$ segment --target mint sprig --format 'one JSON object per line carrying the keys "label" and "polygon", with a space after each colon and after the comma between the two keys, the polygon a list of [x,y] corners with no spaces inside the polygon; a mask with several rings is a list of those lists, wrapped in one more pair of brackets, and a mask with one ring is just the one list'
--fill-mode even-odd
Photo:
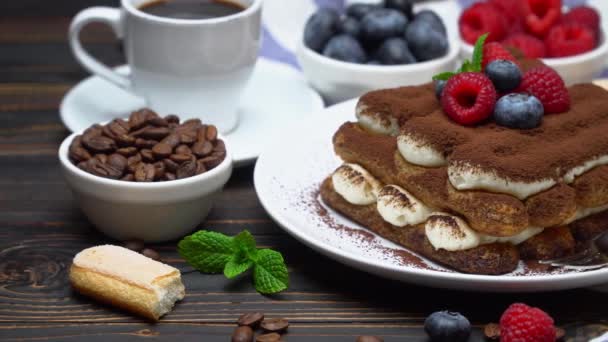
{"label": "mint sprig", "polygon": [[483,48],[486,40],[488,36],[488,32],[478,38],[475,44],[473,54],[471,60],[464,60],[460,68],[455,72],[445,72],[435,75],[433,78],[434,81],[440,81],[438,80],[446,81],[453,76],[463,72],[482,72]]}
{"label": "mint sprig", "polygon": [[264,294],[276,293],[287,289],[289,285],[289,277],[286,265],[280,252],[269,249],[258,249],[252,235],[246,230],[233,237],[216,232],[201,230],[181,240],[178,244],[179,254],[193,267],[203,273],[223,273],[227,278],[231,279],[253,268],[253,282],[257,291]]}

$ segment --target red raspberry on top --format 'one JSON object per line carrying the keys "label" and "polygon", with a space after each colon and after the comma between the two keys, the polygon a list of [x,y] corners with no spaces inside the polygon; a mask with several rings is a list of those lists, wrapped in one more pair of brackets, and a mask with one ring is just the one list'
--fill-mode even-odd
{"label": "red raspberry on top", "polygon": [[486,65],[495,60],[506,60],[514,62],[516,64],[518,64],[514,56],[506,49],[501,44],[496,42],[490,43],[485,43],[483,49],[482,70],[485,70]]}
{"label": "red raspberry on top", "polygon": [[505,46],[516,48],[520,50],[528,58],[541,58],[545,56],[546,52],[545,45],[542,40],[528,34],[522,33],[518,33],[510,36],[501,43]]}
{"label": "red raspberry on top", "polygon": [[567,112],[570,108],[570,96],[563,80],[555,70],[544,66],[531,69],[524,74],[520,85],[519,92],[527,92],[533,95],[539,99],[543,105],[545,114],[560,113]]}
{"label": "red raspberry on top", "polygon": [[593,50],[596,45],[596,37],[592,29],[584,25],[576,23],[559,24],[552,28],[545,40],[548,56],[553,57],[563,57],[575,55],[587,52]]}
{"label": "red raspberry on top", "polygon": [[538,308],[532,307],[522,303],[515,303],[510,306],[503,314],[500,320],[500,338],[501,342],[553,342],[556,338],[556,332],[553,319],[546,313]]}
{"label": "red raspberry on top", "polygon": [[599,13],[594,9],[590,7],[586,6],[581,6],[573,8],[562,17],[562,23],[576,23],[580,24],[585,25],[591,28],[598,37],[600,30],[600,21],[601,21]]}
{"label": "red raspberry on top", "polygon": [[487,119],[493,112],[497,98],[497,93],[492,82],[483,73],[469,72],[464,72],[451,77],[447,82],[443,91],[441,99],[442,108],[449,117],[456,122],[463,125],[473,125]]}
{"label": "red raspberry on top", "polygon": [[482,3],[477,3],[466,9],[461,16],[459,20],[459,27],[462,38],[467,42],[473,45],[479,37],[486,33],[490,33],[486,41],[489,42],[502,40],[505,36],[507,32],[507,26],[505,17],[493,6],[486,2]]}
{"label": "red raspberry on top", "polygon": [[560,20],[561,16],[562,5],[561,0],[522,0],[523,2],[524,23],[527,31],[535,36],[539,38],[544,38],[552,27],[554,25]]}

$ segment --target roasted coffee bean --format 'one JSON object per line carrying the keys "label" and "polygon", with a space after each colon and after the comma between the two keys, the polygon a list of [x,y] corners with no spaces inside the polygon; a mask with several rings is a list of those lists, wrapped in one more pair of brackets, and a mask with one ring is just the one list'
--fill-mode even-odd
{"label": "roasted coffee bean", "polygon": [[123,172],[112,166],[101,162],[99,160],[91,159],[96,161],[91,167],[91,173],[103,177],[113,179],[118,179],[122,177]]}
{"label": "roasted coffee bean", "polygon": [[167,120],[161,117],[155,117],[147,120],[147,123],[154,126],[159,127],[168,127],[168,123],[169,124]]}
{"label": "roasted coffee bean", "polygon": [[129,164],[128,164],[127,168],[127,172],[135,174],[136,170],[141,166],[139,165],[144,163],[140,161]]}
{"label": "roasted coffee bean", "polygon": [[158,127],[148,126],[139,131],[138,135],[132,134],[134,136],[150,140],[157,140],[157,141],[161,140],[167,136],[171,133],[169,128],[167,127]]}
{"label": "roasted coffee bean", "polygon": [[234,330],[231,340],[231,342],[252,342],[253,340],[254,335],[253,331],[250,327],[246,326],[240,326]]}
{"label": "roasted coffee bean", "polygon": [[85,136],[90,137],[99,136],[102,134],[103,130],[103,126],[99,125],[100,124],[96,124],[86,129],[83,133],[83,137]]}
{"label": "roasted coffee bean", "polygon": [[249,326],[254,328],[257,327],[264,318],[264,314],[263,314],[259,312],[256,312],[252,313],[247,313],[240,316],[237,322],[238,326]]}
{"label": "roasted coffee bean", "polygon": [[200,126],[202,125],[202,121],[200,119],[196,118],[192,119],[189,119],[183,122],[182,125],[183,126]]}
{"label": "roasted coffee bean", "polygon": [[166,169],[167,170],[174,173],[175,172],[176,172],[179,166],[179,164],[170,159],[165,159],[162,161],[165,165]]}
{"label": "roasted coffee bean", "polygon": [[108,161],[107,160],[108,156],[104,154],[100,153],[101,154],[96,154],[94,157],[95,159],[104,164]]}
{"label": "roasted coffee bean", "polygon": [[123,173],[126,168],[128,163],[127,158],[119,154],[115,153],[109,156],[108,155],[107,161],[106,163],[122,173]]}
{"label": "roasted coffee bean", "polygon": [[126,181],[133,182],[134,180],[134,175],[131,173],[129,173],[127,174],[121,178],[121,180]]}
{"label": "roasted coffee bean", "polygon": [[143,161],[148,162],[152,162],[156,160],[152,151],[153,150],[147,149],[142,149],[140,152]]}
{"label": "roasted coffee bean", "polygon": [[176,147],[175,152],[177,154],[191,155],[192,154],[192,150],[186,145],[180,145]]}
{"label": "roasted coffee bean", "polygon": [[110,125],[105,125],[107,126],[103,126],[103,129],[102,134],[107,137],[113,140],[116,140],[116,134],[113,132],[111,130],[109,126]]}
{"label": "roasted coffee bean", "polygon": [[271,319],[264,319],[261,323],[261,328],[265,330],[265,331],[274,332],[281,332],[285,331],[288,327],[289,326],[289,322],[285,319],[281,318],[275,318]]}
{"label": "roasted coffee bean", "polygon": [[169,123],[168,127],[171,129],[174,129],[178,127],[180,125],[177,123]]}
{"label": "roasted coffee bean", "polygon": [[181,164],[177,170],[176,175],[177,179],[181,179],[190,177],[196,175],[197,165],[196,161],[191,160]]}
{"label": "roasted coffee bean", "polygon": [[165,144],[171,147],[172,148],[174,148],[179,145],[180,141],[180,138],[178,134],[173,133],[169,135],[162,140],[161,139],[161,143]]}
{"label": "roasted coffee bean", "polygon": [[128,123],[128,122],[123,119],[116,119],[113,121],[122,126],[126,133],[128,133],[130,131],[130,127]]}
{"label": "roasted coffee bean", "polygon": [[194,158],[192,155],[174,154],[172,154],[169,158],[173,161],[177,163],[177,164],[181,164],[185,162],[190,161]]}
{"label": "roasted coffee bean", "polygon": [[146,148],[150,149],[154,147],[158,142],[159,141],[140,139],[142,138],[137,138],[135,141],[135,146],[141,149]]}
{"label": "roasted coffee bean", "polygon": [[178,116],[171,114],[166,116],[165,115],[165,120],[169,123],[175,123],[179,124],[180,120]]}
{"label": "roasted coffee bean", "polygon": [[149,110],[145,109],[144,109],[133,112],[130,116],[128,121],[131,131],[139,129],[145,125],[146,121],[147,111]]}
{"label": "roasted coffee bean", "polygon": [[142,158],[140,153],[136,153],[136,154],[128,158],[127,159],[127,165],[133,165],[137,164],[142,161]]}
{"label": "roasted coffee bean", "polygon": [[197,157],[202,158],[212,153],[214,147],[212,143],[206,140],[202,142],[199,141],[193,145],[191,150]]}
{"label": "roasted coffee bean", "polygon": [[213,149],[215,151],[220,151],[225,152],[226,150],[225,144],[223,140],[217,140],[215,145]]}
{"label": "roasted coffee bean", "polygon": [[221,164],[223,160],[220,158],[216,156],[210,156],[202,159],[199,161],[203,162],[208,171],[216,167]]}
{"label": "roasted coffee bean", "polygon": [[145,248],[144,243],[142,240],[129,240],[124,243],[124,247],[131,250],[136,252],[140,252]]}
{"label": "roasted coffee bean", "polygon": [[201,126],[203,127],[198,128],[197,133],[197,140],[199,143],[205,141],[206,139],[206,134],[207,126],[205,125]]}
{"label": "roasted coffee bean", "polygon": [[226,152],[222,151],[214,151],[211,155],[212,157],[216,157],[220,160],[222,161],[224,160],[226,156]]}
{"label": "roasted coffee bean", "polygon": [[181,134],[180,135],[180,140],[182,144],[190,145],[194,143],[196,140],[196,136],[190,133],[183,133]]}
{"label": "roasted coffee bean", "polygon": [[153,165],[152,164],[140,163],[136,168],[135,172],[134,173],[134,177],[136,182],[150,182],[154,180],[155,174],[155,169]]}
{"label": "roasted coffee bean", "polygon": [[166,170],[164,163],[161,161],[159,161],[153,164],[155,168],[155,179],[158,180],[164,179],[164,177]]}
{"label": "roasted coffee bean", "polygon": [[280,342],[281,340],[281,335],[280,335],[277,333],[270,333],[266,334],[258,335],[256,338],[256,342]]}
{"label": "roasted coffee bean", "polygon": [[82,144],[90,151],[97,153],[105,153],[112,152],[116,149],[116,145],[115,141],[107,137],[103,136],[97,136],[87,137],[83,136],[82,140]]}
{"label": "roasted coffee bean", "polygon": [[124,134],[122,135],[116,136],[115,140],[118,146],[122,147],[126,147],[133,146],[135,143],[136,139],[133,137],[126,134]]}
{"label": "roasted coffee bean", "polygon": [[92,157],[90,153],[83,147],[82,148],[81,136],[77,136],[72,142],[69,148],[69,157],[74,163],[78,163],[82,161],[86,161]]}
{"label": "roasted coffee bean", "polygon": [[170,172],[165,172],[164,179],[168,181],[175,180],[176,178],[175,174]]}
{"label": "roasted coffee bean", "polygon": [[218,135],[217,129],[215,126],[211,125],[207,127],[206,134],[206,139],[210,141],[215,141],[217,138],[217,133]]}
{"label": "roasted coffee bean", "polygon": [[383,342],[383,339],[375,336],[359,336],[356,341],[357,342]]}
{"label": "roasted coffee bean", "polygon": [[116,153],[120,154],[126,157],[130,157],[136,154],[137,154],[138,151],[136,147],[126,147],[116,150]]}
{"label": "roasted coffee bean", "polygon": [[197,176],[199,174],[201,174],[207,171],[207,169],[203,161],[199,160],[195,163],[197,164],[196,172]]}
{"label": "roasted coffee bean", "polygon": [[161,142],[157,144],[152,148],[152,152],[155,158],[160,159],[166,158],[172,154],[172,147],[168,145]]}
{"label": "roasted coffee bean", "polygon": [[149,248],[144,248],[141,252],[141,254],[147,257],[157,261],[161,259],[160,254],[154,250]]}
{"label": "roasted coffee bean", "polygon": [[91,172],[92,164],[93,164],[97,161],[93,158],[89,159],[89,160],[78,163],[77,166],[78,168],[82,169],[82,170],[90,173]]}

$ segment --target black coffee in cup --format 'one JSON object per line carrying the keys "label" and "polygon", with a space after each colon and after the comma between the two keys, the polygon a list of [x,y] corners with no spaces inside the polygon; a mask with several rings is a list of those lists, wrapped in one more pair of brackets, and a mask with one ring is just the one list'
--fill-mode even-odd
{"label": "black coffee in cup", "polygon": [[244,10],[245,7],[235,2],[224,0],[157,0],[145,3],[138,8],[146,13],[158,16],[179,19],[208,19],[232,15]]}

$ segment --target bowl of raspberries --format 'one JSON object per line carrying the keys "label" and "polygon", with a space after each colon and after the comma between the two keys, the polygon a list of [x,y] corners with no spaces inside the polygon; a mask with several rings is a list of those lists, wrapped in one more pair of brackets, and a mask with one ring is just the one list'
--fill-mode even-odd
{"label": "bowl of raspberries", "polygon": [[360,3],[351,4],[342,12],[329,8],[321,8],[308,19],[297,49],[298,60],[309,82],[331,102],[336,102],[356,97],[374,89],[426,83],[434,74],[453,69],[456,64],[460,50],[458,41],[456,32],[449,32],[442,18],[434,11],[413,6],[414,0],[385,0],[378,4]]}
{"label": "bowl of raspberries", "polygon": [[488,32],[487,43],[500,45],[520,57],[541,59],[543,63],[557,71],[567,84],[589,82],[603,70],[608,56],[608,46],[601,25],[601,15],[595,8],[588,6],[580,6],[569,8],[564,7],[561,0],[486,0],[474,4],[463,11],[458,22],[461,41],[461,57],[471,58],[474,42],[482,35]]}

